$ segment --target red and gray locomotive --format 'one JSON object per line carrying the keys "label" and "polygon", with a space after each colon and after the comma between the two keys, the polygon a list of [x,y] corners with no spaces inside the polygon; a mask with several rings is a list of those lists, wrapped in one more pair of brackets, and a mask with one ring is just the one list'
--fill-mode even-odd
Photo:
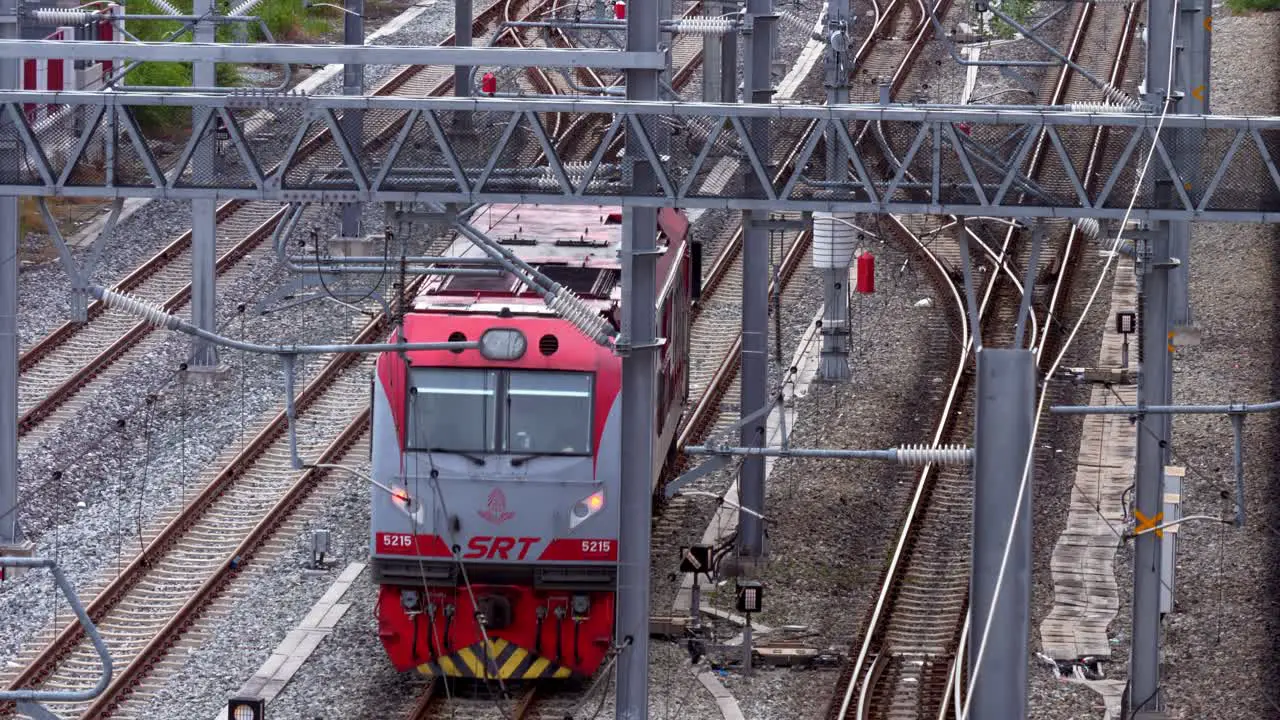
{"label": "red and gray locomotive", "polygon": [[[478,350],[387,353],[378,357],[373,387],[371,543],[379,635],[395,668],[442,676],[519,679],[562,678],[593,675],[613,642],[620,506],[620,359],[548,309],[539,295],[510,274],[498,276],[452,275],[432,279],[417,297],[402,326],[407,342],[499,340]],[[472,221],[545,276],[565,286],[616,327],[621,317],[621,212],[615,209],[496,204]],[[658,331],[666,340],[660,360],[656,468],[666,458],[687,398],[689,322],[694,280],[686,217],[677,210],[659,212],[659,244],[667,249],[658,264]],[[454,255],[476,254],[463,239]]]}

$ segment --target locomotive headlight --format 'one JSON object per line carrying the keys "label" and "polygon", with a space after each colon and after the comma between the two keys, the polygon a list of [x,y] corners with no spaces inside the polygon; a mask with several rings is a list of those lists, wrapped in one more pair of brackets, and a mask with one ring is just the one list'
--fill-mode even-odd
{"label": "locomotive headlight", "polygon": [[591,495],[576,503],[572,510],[570,520],[570,529],[574,528],[590,517],[602,510],[605,504],[605,494],[602,488]]}
{"label": "locomotive headlight", "polygon": [[410,496],[407,490],[403,488],[395,487],[392,492],[392,500],[395,505],[407,512],[410,506],[411,500]]}
{"label": "locomotive headlight", "polygon": [[509,328],[494,328],[486,331],[481,335],[479,348],[483,357],[490,360],[509,361],[516,360],[523,356],[527,348],[527,339],[521,331]]}

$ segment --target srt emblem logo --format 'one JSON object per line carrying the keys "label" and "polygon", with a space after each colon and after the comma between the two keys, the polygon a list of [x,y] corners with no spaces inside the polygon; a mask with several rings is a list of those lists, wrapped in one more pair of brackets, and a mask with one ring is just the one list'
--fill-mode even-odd
{"label": "srt emblem logo", "polygon": [[515,513],[506,510],[506,498],[504,493],[500,488],[496,488],[488,495],[487,506],[487,510],[477,511],[479,516],[488,521],[496,525],[501,524],[514,517]]}

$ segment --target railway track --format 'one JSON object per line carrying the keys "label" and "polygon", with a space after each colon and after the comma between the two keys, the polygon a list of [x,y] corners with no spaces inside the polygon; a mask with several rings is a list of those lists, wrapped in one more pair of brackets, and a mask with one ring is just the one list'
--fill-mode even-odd
{"label": "railway track", "polygon": [[[904,523],[864,633],[856,661],[847,664],[826,717],[863,720],[958,717],[963,686],[970,555],[971,477],[967,468],[926,468],[920,475]],[[972,333],[956,278],[959,272],[959,242],[925,244],[920,228],[940,225],[938,218],[890,217],[895,234],[914,244],[952,301],[948,309],[963,333],[953,353],[958,360],[933,441],[938,444],[966,440],[972,435]],[[1035,292],[1035,287],[1022,288],[1021,269],[1032,261],[1027,245],[1012,228],[991,233],[1003,237],[997,244],[982,241],[993,225],[979,221],[963,229],[976,251],[973,261],[992,268],[979,292],[981,328],[984,344],[995,347],[1012,347],[1017,310],[1024,292]],[[1049,284],[1049,290],[1033,307],[1028,336],[1041,362],[1052,353],[1056,332],[1062,325],[1059,306],[1069,294],[1082,237],[1076,226],[1053,226],[1035,270],[1036,285]],[[1110,65],[1110,73],[1102,72],[1112,85],[1120,85],[1139,5],[1121,11],[1125,16],[1120,31],[1087,40],[1094,14],[1108,9],[1089,6],[1078,9],[1067,55],[1087,65],[1101,58]],[[1049,80],[1046,96],[1051,104],[1099,100],[1101,93],[1083,86],[1080,78],[1065,68]],[[1039,182],[1067,182],[1043,169],[1049,140],[1044,135],[1035,140],[1029,168]],[[1100,132],[1088,143],[1068,145],[1069,149],[1087,155],[1085,182],[1092,182],[1092,169],[1106,147]]]}
{"label": "railway track", "polygon": [[[202,493],[182,508],[172,522],[89,604],[88,611],[102,631],[121,670],[103,696],[91,703],[69,704],[56,708],[60,717],[130,716],[130,700],[145,699],[150,695],[140,684],[162,682],[181,662],[161,659],[168,649],[227,587],[244,563],[271,541],[308,498],[324,499],[312,491],[322,485],[323,471],[311,470],[301,475],[291,468],[284,413],[277,414],[241,452],[224,457]],[[324,463],[337,462],[367,429],[367,383],[372,357],[332,357],[299,398],[299,435],[303,456]],[[96,658],[77,626],[68,625],[13,678],[10,687],[70,688],[91,686],[98,671]],[[187,234],[122,286],[132,294],[156,302],[156,292],[168,291],[185,269],[175,258],[191,244]],[[405,68],[381,86],[380,92],[446,92],[452,77],[438,77],[436,72]],[[31,362],[64,355],[89,336],[72,327],[55,334],[55,340],[38,344]],[[278,208],[249,234],[223,255],[228,265],[234,251],[242,257],[268,237],[286,213]],[[527,12],[541,12],[547,4],[512,3],[501,9],[520,13],[499,16],[496,5],[484,11],[477,25],[486,17],[528,18]],[[366,325],[354,342],[369,342],[383,338],[390,329],[384,317]],[[99,369],[119,360],[141,337],[125,333],[112,360],[96,359]],[[243,208],[228,203],[219,212],[230,237],[237,228],[226,220],[246,216]],[[172,293],[164,306],[170,313],[182,306]],[[98,303],[93,310],[95,319],[114,316]],[[322,144],[323,133],[307,142]],[[139,293],[139,287],[156,290],[149,295]],[[141,282],[159,275],[162,281]]]}
{"label": "railway track", "polygon": [[[23,353],[19,361],[19,438],[32,444],[54,433],[86,403],[91,395],[130,364],[125,361],[148,350],[143,344],[155,329],[131,316],[107,309],[99,300],[89,304],[87,323],[66,322]],[[221,282],[232,281],[246,272],[245,259],[262,249],[284,214],[275,203],[231,201],[216,209],[218,262],[215,269]],[[112,288],[153,303],[172,313],[183,313],[190,300],[192,234],[187,231]],[[397,70],[372,93],[376,95],[443,95],[453,90],[452,68],[408,67]],[[509,18],[529,19],[545,9],[547,1],[526,9],[528,14],[515,16],[504,0],[496,0],[478,14],[472,31],[478,42],[489,38],[499,20]],[[326,145],[327,133],[316,133],[300,150],[304,157],[319,153]],[[390,136],[395,130],[388,128],[374,134],[375,142]],[[442,45],[453,43],[451,35]]]}
{"label": "railway track", "polygon": [[[311,470],[300,475],[291,468],[284,414],[277,414],[239,454],[226,458],[205,488],[87,608],[105,636],[115,661],[123,667],[105,694],[93,702],[56,706],[59,717],[131,717],[151,695],[148,687],[164,681],[182,662],[163,656],[220,595],[226,604],[227,589],[247,560],[268,561],[267,547],[300,508],[320,505],[323,471]],[[298,436],[310,438],[299,448],[304,457],[322,463],[334,463],[367,432],[367,383],[372,357],[332,357],[299,398]],[[69,688],[90,686],[98,671],[95,655],[76,626],[66,626],[9,685],[15,687]],[[191,246],[188,233],[151,264],[151,276],[176,278],[141,286],[138,281],[122,285],[122,290],[164,306],[170,313],[179,309],[190,286],[172,291],[166,302],[155,295],[168,290],[190,269],[174,259]],[[438,68],[405,68],[381,86],[379,92],[436,94],[449,91],[452,76]],[[269,238],[286,213],[282,208],[274,211],[224,254],[224,265],[230,265]],[[477,19],[525,20],[545,11],[549,3],[510,0],[490,7]],[[33,348],[32,363],[75,347],[75,327],[56,333],[56,339]],[[134,331],[115,343],[125,347],[94,360],[100,369],[119,361],[146,331]],[[547,75],[537,71],[522,78],[522,87],[552,93],[560,91]],[[389,331],[385,317],[368,323],[353,342],[374,342]],[[245,216],[244,208],[230,203],[220,208],[220,220]],[[525,44],[518,33],[507,28],[493,42]],[[318,148],[326,137],[319,132],[306,142]],[[93,319],[113,316],[95,303]],[[548,117],[546,128],[561,133],[558,119]],[[396,131],[390,126],[374,133],[375,141]],[[516,707],[531,707],[532,693]],[[235,227],[228,224],[224,236],[235,237]],[[535,152],[519,159],[536,164]],[[140,289],[158,288],[147,296]]]}

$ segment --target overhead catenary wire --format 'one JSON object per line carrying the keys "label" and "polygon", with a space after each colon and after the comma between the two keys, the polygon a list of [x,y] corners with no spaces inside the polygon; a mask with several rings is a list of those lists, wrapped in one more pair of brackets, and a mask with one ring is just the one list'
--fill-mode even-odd
{"label": "overhead catenary wire", "polygon": [[[1116,259],[1126,225],[1141,192],[1142,185],[1158,146],[1159,139],[1172,104],[1172,98],[1165,96],[1159,120],[1124,216],[1100,274],[1080,315],[1044,377],[1031,435],[1007,536],[990,606],[977,652],[969,672],[970,677],[958,720],[968,720],[968,714],[981,667],[1014,542],[1020,508],[1026,499],[1035,446],[1049,393],[1049,386],[1090,312]],[[1171,8],[1174,17],[1170,29],[1168,72],[1165,88],[1167,94],[1171,94],[1174,77],[1178,3],[1172,3]],[[1137,705],[1140,709],[1150,698]]]}

